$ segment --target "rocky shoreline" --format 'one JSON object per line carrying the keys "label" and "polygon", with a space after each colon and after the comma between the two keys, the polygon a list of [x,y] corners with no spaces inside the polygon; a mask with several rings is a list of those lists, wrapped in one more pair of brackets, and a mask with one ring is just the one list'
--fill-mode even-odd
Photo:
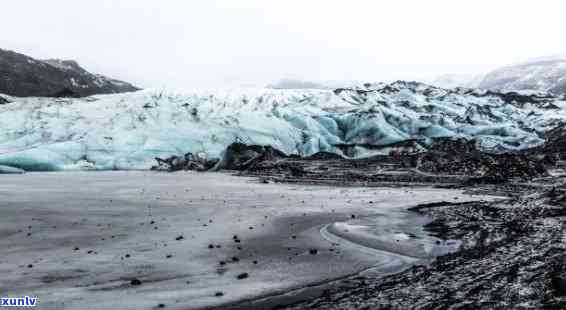
{"label": "rocky shoreline", "polygon": [[548,198],[535,194],[535,196],[514,198],[499,202],[424,205],[415,207],[414,211],[431,216],[436,220],[427,226],[429,231],[442,238],[463,240],[460,251],[440,257],[428,266],[416,266],[402,273],[382,278],[358,277],[345,280],[343,285],[327,291],[319,298],[288,307],[288,309],[563,309],[566,305],[566,251],[564,242],[566,211],[565,205],[548,205]]}

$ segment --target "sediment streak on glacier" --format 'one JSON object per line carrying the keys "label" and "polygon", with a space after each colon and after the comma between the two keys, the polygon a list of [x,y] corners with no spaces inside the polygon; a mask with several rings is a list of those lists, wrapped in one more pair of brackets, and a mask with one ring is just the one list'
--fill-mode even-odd
{"label": "sediment streak on glacier", "polygon": [[[325,151],[355,157],[366,156],[379,151],[366,146],[381,146],[412,139],[425,140],[436,137],[454,137],[475,138],[483,149],[508,149],[529,147],[543,143],[543,132],[566,119],[566,102],[562,99],[535,95],[530,102],[512,102],[496,94],[483,91],[465,89],[447,90],[417,83],[397,82],[392,84],[375,84],[334,91],[320,90],[290,90],[254,89],[173,91],[167,90],[147,90],[123,94],[94,96],[80,99],[34,98],[19,98],[4,96],[11,102],[0,106],[0,165],[15,167],[30,171],[47,170],[82,170],[87,169],[114,170],[147,169],[155,163],[153,158],[184,154],[188,152],[205,154],[209,158],[220,157],[223,150],[232,142],[239,141],[249,144],[271,145],[289,154],[310,155],[320,151]],[[353,145],[346,155],[340,145]]]}

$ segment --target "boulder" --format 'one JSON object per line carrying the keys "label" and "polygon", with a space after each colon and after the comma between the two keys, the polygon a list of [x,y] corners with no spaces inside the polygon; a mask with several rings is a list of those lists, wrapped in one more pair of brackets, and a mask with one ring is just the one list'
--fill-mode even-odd
{"label": "boulder", "polygon": [[240,170],[245,170],[260,163],[264,163],[266,162],[273,163],[280,159],[288,157],[286,154],[270,146],[252,145],[248,145],[236,142],[231,144],[224,152],[223,157],[215,169]]}
{"label": "boulder", "polygon": [[200,156],[195,156],[189,152],[182,156],[177,156],[175,155],[164,159],[156,157],[157,165],[152,167],[151,166],[151,170],[158,171],[165,171],[169,172],[180,171],[185,170],[206,171],[211,169],[217,164],[218,160],[209,160]]}

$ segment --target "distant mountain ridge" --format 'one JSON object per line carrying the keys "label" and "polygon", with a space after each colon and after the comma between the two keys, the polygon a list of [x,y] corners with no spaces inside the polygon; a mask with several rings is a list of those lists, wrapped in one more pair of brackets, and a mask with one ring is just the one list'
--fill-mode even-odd
{"label": "distant mountain ridge", "polygon": [[135,91],[140,89],[126,82],[110,78],[103,75],[90,73],[73,60],[66,60],[54,59],[40,60],[12,51],[0,49],[0,93],[13,96],[24,97],[36,96],[41,97],[83,97],[98,94],[108,94]]}
{"label": "distant mountain ridge", "polygon": [[525,62],[510,65],[499,68],[485,74],[476,76],[470,75],[462,75],[448,74],[440,76],[431,83],[437,86],[448,88],[462,87],[471,88],[478,88],[497,91],[524,91],[547,92],[557,95],[566,95],[566,54],[552,56],[535,58]]}
{"label": "distant mountain ridge", "polygon": [[493,71],[487,74],[479,86],[481,88],[506,91],[513,90],[522,90],[550,92],[556,94],[566,94],[566,58],[547,58],[545,59],[538,59],[528,62],[504,67]]}

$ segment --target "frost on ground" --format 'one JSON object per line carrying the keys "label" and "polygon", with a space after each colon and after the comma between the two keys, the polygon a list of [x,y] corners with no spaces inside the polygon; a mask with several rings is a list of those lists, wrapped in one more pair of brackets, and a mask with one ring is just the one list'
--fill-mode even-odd
{"label": "frost on ground", "polygon": [[391,84],[368,84],[354,88],[331,90],[290,90],[256,89],[176,91],[148,90],[124,94],[95,96],[79,99],[19,98],[4,96],[8,102],[0,106],[0,164],[33,171],[101,169],[108,170],[149,169],[154,163],[154,158],[191,153],[210,158],[220,158],[224,149],[233,142],[271,146],[288,154],[307,156],[322,151],[358,158],[380,153],[388,153],[392,144],[407,141],[419,141],[419,145],[426,145],[431,138],[446,137],[474,138],[481,149],[494,151],[511,150],[539,145],[544,141],[544,132],[566,120],[566,102],[561,98],[540,94],[498,93],[466,89],[447,90],[417,83],[398,82]]}
{"label": "frost on ground", "polygon": [[[37,296],[42,310],[85,309],[152,309],[162,304],[169,309],[191,309],[222,305],[279,293],[349,275],[370,267],[377,274],[396,272],[416,263],[424,263],[452,246],[422,231],[427,219],[406,209],[416,204],[446,201],[480,200],[483,196],[471,196],[456,190],[385,188],[345,188],[275,184],[260,184],[255,180],[218,173],[198,173],[189,172],[170,174],[143,172],[67,172],[63,173],[34,173],[0,176],[0,293]],[[329,225],[339,232],[335,233],[320,230]]]}

